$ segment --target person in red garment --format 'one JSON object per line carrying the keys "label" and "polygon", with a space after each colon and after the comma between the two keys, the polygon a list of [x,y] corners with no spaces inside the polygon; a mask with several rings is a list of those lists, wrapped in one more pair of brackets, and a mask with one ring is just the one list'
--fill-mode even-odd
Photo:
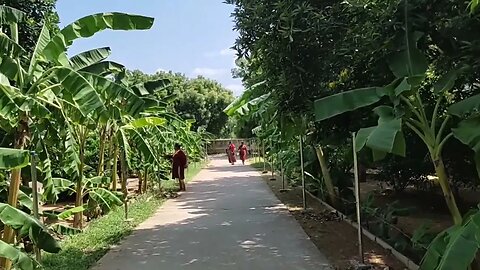
{"label": "person in red garment", "polygon": [[245,142],[241,142],[241,145],[239,147],[239,154],[241,161],[242,159],[242,164],[245,165],[245,161],[247,158],[247,148],[245,144],[243,143]]}
{"label": "person in red garment", "polygon": [[181,149],[181,145],[177,142],[174,146],[175,152],[172,157],[172,179],[178,179],[180,188],[180,191],[186,191],[185,178],[185,169],[187,166],[187,158],[185,154]]}
{"label": "person in red garment", "polygon": [[229,145],[227,149],[226,150],[228,158],[229,164],[230,162],[233,166],[236,161],[235,150],[236,149],[235,145],[231,142],[229,142]]}

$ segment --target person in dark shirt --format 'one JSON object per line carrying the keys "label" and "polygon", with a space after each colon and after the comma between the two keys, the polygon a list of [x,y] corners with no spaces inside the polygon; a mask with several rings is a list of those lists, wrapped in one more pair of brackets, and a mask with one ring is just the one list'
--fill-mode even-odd
{"label": "person in dark shirt", "polygon": [[186,191],[185,178],[185,169],[187,166],[187,158],[185,154],[181,149],[181,145],[177,142],[174,146],[175,152],[172,157],[172,179],[176,179],[179,181],[180,191]]}

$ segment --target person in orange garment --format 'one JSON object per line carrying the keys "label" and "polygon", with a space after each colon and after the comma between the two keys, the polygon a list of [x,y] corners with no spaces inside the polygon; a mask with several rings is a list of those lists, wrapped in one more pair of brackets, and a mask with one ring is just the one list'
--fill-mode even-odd
{"label": "person in orange garment", "polygon": [[228,158],[229,164],[230,162],[233,166],[236,161],[235,151],[236,147],[230,140],[228,148],[226,150]]}
{"label": "person in orange garment", "polygon": [[185,178],[185,169],[187,166],[187,158],[185,154],[181,149],[181,145],[179,143],[175,143],[174,147],[175,151],[175,152],[172,157],[172,179],[178,179],[180,188],[180,191],[186,191]]}
{"label": "person in orange garment", "polygon": [[245,165],[245,161],[247,158],[247,148],[245,144],[243,143],[245,142],[241,142],[241,145],[240,145],[238,150],[239,152],[240,159],[242,160],[242,164]]}

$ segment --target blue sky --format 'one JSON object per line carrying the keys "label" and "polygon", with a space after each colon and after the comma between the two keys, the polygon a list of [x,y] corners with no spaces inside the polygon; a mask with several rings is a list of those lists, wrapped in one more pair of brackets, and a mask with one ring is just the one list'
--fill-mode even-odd
{"label": "blue sky", "polygon": [[109,46],[112,50],[111,60],[120,62],[130,69],[138,69],[148,73],[154,73],[158,70],[180,72],[190,77],[201,75],[218,81],[237,95],[244,91],[240,79],[233,79],[230,72],[234,65],[235,54],[229,49],[233,44],[237,34],[232,30],[233,24],[230,14],[233,10],[233,6],[224,4],[222,0],[80,0],[57,0],[57,7],[62,27],[81,17],[94,13],[115,11],[139,14],[154,17],[155,21],[153,28],[147,31],[104,31],[88,39],[76,40],[69,53],[72,55],[76,53],[95,48]]}

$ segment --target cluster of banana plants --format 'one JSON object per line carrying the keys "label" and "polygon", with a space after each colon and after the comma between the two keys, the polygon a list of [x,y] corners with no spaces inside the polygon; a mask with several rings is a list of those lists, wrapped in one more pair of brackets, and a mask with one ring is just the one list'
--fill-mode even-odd
{"label": "cluster of banana plants", "polygon": [[[37,262],[18,249],[19,240],[28,236],[36,247],[49,252],[58,252],[59,247],[50,230],[18,207],[31,206],[31,197],[22,190],[29,185],[28,177],[22,177],[22,168],[29,166],[30,151],[35,151],[39,158],[39,179],[43,184],[42,202],[56,202],[62,192],[75,193],[75,207],[62,214],[60,219],[74,215],[74,228],[83,228],[84,212],[98,207],[104,212],[127,201],[127,180],[129,169],[135,169],[144,174],[144,187],[146,188],[146,177],[165,167],[166,161],[160,159],[164,154],[172,150],[174,142],[178,141],[186,145],[190,158],[197,159],[203,155],[202,135],[190,131],[191,122],[180,119],[168,109],[167,101],[154,100],[154,92],[169,86],[168,80],[152,81],[137,85],[129,84],[124,65],[106,60],[110,54],[110,48],[96,48],[68,58],[67,50],[76,39],[90,37],[103,30],[148,30],[153,24],[154,18],[121,13],[101,13],[81,18],[53,35],[44,25],[33,52],[29,53],[19,44],[19,25],[26,17],[21,11],[2,5],[0,9],[0,30],[7,27],[9,31],[0,31],[0,129],[4,135],[3,146],[0,150],[0,168],[8,172],[8,178],[2,186],[8,201],[0,206],[0,218],[4,227],[0,245],[1,268],[9,269],[13,266],[19,269],[34,269]],[[99,162],[95,175],[86,175],[85,151],[87,140],[93,137],[99,138]],[[139,157],[143,168],[133,168],[131,161],[133,156]],[[61,164],[62,172],[54,172],[51,164]],[[121,192],[117,189],[118,171],[120,176]]]}

